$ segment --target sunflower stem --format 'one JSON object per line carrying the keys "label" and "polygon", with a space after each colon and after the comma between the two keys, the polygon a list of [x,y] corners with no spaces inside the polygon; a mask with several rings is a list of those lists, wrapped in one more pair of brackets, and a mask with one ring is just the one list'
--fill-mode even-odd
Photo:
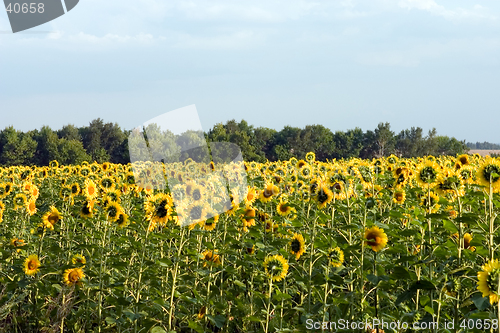
{"label": "sunflower stem", "polygon": [[265,333],[268,333],[269,331],[270,312],[271,305],[272,295],[273,278],[271,276],[269,279],[269,292],[268,297],[269,297],[267,309],[266,318]]}

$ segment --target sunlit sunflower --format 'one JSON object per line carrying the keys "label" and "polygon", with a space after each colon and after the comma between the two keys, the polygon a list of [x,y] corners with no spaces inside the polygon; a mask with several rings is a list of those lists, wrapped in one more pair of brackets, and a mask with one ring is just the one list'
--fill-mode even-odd
{"label": "sunlit sunflower", "polygon": [[255,188],[248,186],[248,188],[246,196],[244,197],[244,201],[246,205],[250,205],[257,199],[258,195],[258,193]]}
{"label": "sunlit sunflower", "polygon": [[259,198],[261,202],[265,203],[271,201],[273,197],[279,194],[279,188],[275,185],[272,183],[267,183],[262,191],[260,191],[260,196]]}
{"label": "sunlit sunflower", "polygon": [[383,230],[376,226],[374,226],[370,228],[365,230],[365,234],[364,236],[365,240],[365,244],[371,247],[373,251],[378,252],[384,248],[387,244],[388,240],[387,236]]}
{"label": "sunlit sunflower", "polygon": [[118,216],[118,217],[115,222],[116,222],[118,227],[120,228],[124,228],[125,227],[129,224],[128,220],[129,216],[124,212],[122,210]]}
{"label": "sunlit sunflower", "polygon": [[338,247],[337,247],[329,250],[328,254],[329,260],[331,265],[335,267],[339,267],[343,264],[344,260],[344,254],[342,250]]}
{"label": "sunlit sunflower", "polygon": [[95,184],[91,179],[87,178],[85,181],[83,192],[87,199],[91,200],[96,198],[98,193],[97,192],[97,188]]}
{"label": "sunlit sunflower", "polygon": [[464,245],[464,249],[468,249],[472,251],[475,251],[475,247],[470,245],[471,242],[473,238],[471,234],[469,233],[465,233],[463,236]]}
{"label": "sunlit sunflower", "polygon": [[81,279],[85,276],[82,269],[80,268],[74,268],[70,269],[66,269],[63,275],[63,282],[69,285],[81,284]]}
{"label": "sunlit sunflower", "polygon": [[321,182],[318,187],[317,193],[315,197],[316,200],[318,204],[318,207],[322,209],[326,207],[332,200],[334,198],[334,194],[333,193],[327,185],[326,183]]}
{"label": "sunlit sunflower", "polygon": [[297,260],[299,259],[301,255],[305,253],[306,248],[305,247],[305,243],[304,239],[302,235],[295,232],[290,243],[291,253],[295,255]]}
{"label": "sunlit sunflower", "polygon": [[72,258],[72,263],[76,265],[76,264],[84,266],[86,264],[86,260],[85,256],[79,254],[75,254]]}
{"label": "sunlit sunflower", "polygon": [[26,208],[30,216],[34,216],[32,215],[36,214],[37,210],[35,198],[33,198],[29,200],[26,205]]}
{"label": "sunlit sunflower", "polygon": [[199,311],[197,316],[198,320],[199,320],[203,319],[206,313],[206,306],[202,306]]}
{"label": "sunlit sunflower", "polygon": [[89,218],[93,216],[95,200],[85,200],[80,211],[80,216],[85,218]]}
{"label": "sunlit sunflower", "polygon": [[419,186],[423,188],[427,188],[435,186],[438,180],[439,171],[440,169],[436,162],[430,161],[428,160],[420,166],[416,172],[416,180]]}
{"label": "sunlit sunflower", "polygon": [[121,213],[123,213],[123,208],[118,203],[114,202],[108,202],[108,204],[106,207],[106,216],[109,222],[116,222],[118,219]]}
{"label": "sunlit sunflower", "polygon": [[41,264],[38,258],[38,256],[33,254],[27,257],[24,263],[24,271],[26,275],[35,275],[38,271],[39,273],[39,268]]}
{"label": "sunlit sunflower", "polygon": [[429,195],[425,194],[426,195],[422,195],[420,203],[421,206],[425,207],[426,210],[430,210],[431,213],[436,213],[442,205],[438,204],[439,200],[439,196],[435,193],[432,191],[430,191]]}
{"label": "sunlit sunflower", "polygon": [[210,250],[205,250],[207,251],[202,252],[201,256],[202,260],[204,260],[205,261],[203,266],[205,267],[213,265],[217,266],[221,264],[220,257],[219,255]]}
{"label": "sunlit sunflower", "polygon": [[264,261],[264,265],[265,271],[268,277],[275,281],[280,281],[286,277],[288,271],[289,265],[285,258],[281,255],[274,255],[272,256],[267,256]]}
{"label": "sunlit sunflower", "polygon": [[204,230],[210,231],[214,230],[216,227],[217,222],[218,218],[218,214],[216,217],[212,217],[207,219],[204,221],[200,222]]}
{"label": "sunlit sunflower", "polygon": [[62,217],[56,207],[52,206],[51,206],[49,211],[43,215],[42,222],[43,220],[43,226],[49,229],[54,230],[54,225],[62,219]]}
{"label": "sunlit sunflower", "polygon": [[21,247],[25,245],[26,245],[23,239],[13,238],[10,242],[11,246],[16,247]]}
{"label": "sunlit sunflower", "polygon": [[404,203],[406,198],[406,193],[404,189],[399,189],[395,191],[393,197],[393,202],[400,205]]}
{"label": "sunlit sunflower", "polygon": [[498,302],[499,298],[498,291],[499,287],[500,269],[500,262],[496,259],[489,261],[481,267],[483,271],[477,273],[478,282],[477,283],[477,289],[482,292],[482,297],[489,297],[490,305]]}
{"label": "sunlit sunflower", "polygon": [[15,195],[13,200],[14,204],[14,210],[19,210],[17,209],[25,208],[27,204],[27,199],[26,195],[22,194],[23,193],[19,193]]}
{"label": "sunlit sunflower", "polygon": [[457,156],[457,161],[463,166],[469,165],[470,164],[469,155],[465,154],[464,154]]}
{"label": "sunlit sunflower", "polygon": [[245,210],[242,215],[243,226],[246,227],[254,226],[255,224],[256,210],[251,206],[247,206],[245,209]]}
{"label": "sunlit sunflower", "polygon": [[288,202],[280,200],[279,204],[277,206],[277,213],[282,216],[286,216],[296,210],[288,204]]}
{"label": "sunlit sunflower", "polygon": [[484,186],[489,187],[491,182],[493,192],[498,192],[500,189],[500,164],[496,160],[491,158],[492,157],[487,156],[484,161],[480,166],[476,174],[479,184]]}

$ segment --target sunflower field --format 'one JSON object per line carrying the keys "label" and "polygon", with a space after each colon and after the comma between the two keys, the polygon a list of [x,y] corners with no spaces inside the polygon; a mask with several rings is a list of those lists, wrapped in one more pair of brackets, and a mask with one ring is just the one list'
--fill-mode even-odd
{"label": "sunflower field", "polygon": [[[498,259],[500,239],[496,218],[500,208],[500,160],[469,155],[400,159],[395,156],[371,160],[316,161],[314,153],[308,153],[304,159],[264,163],[244,162],[244,169],[228,164],[209,181],[197,182],[189,177],[189,169],[208,175],[217,167],[198,164],[189,159],[182,163],[163,164],[151,174],[148,163],[134,165],[85,163],[77,166],[63,166],[54,161],[47,167],[14,166],[0,169],[0,332],[295,332],[314,331],[377,332],[376,327],[333,329],[323,323],[384,321],[406,323],[397,327],[381,327],[378,332],[415,332],[415,324],[436,322],[441,326],[418,331],[439,332],[499,332],[500,263]],[[215,200],[222,184],[216,177],[222,177],[235,185],[246,179],[245,185],[228,188],[230,195],[225,199]],[[155,179],[167,177],[180,180],[162,189],[155,185]],[[134,177],[134,167],[147,176],[147,180]]]}

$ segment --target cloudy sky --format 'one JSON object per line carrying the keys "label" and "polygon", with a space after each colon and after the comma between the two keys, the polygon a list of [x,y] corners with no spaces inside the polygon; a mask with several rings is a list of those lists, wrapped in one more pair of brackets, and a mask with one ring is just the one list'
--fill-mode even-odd
{"label": "cloudy sky", "polygon": [[280,129],[287,125],[302,127],[309,124],[322,124],[335,131],[359,127],[365,130],[374,129],[379,122],[390,122],[395,132],[418,125],[426,131],[436,126],[439,134],[454,136],[461,140],[500,142],[497,120],[499,114],[500,48],[500,2],[480,0],[345,0],[341,1],[269,0],[80,0],[80,4],[67,14],[53,21],[23,33],[11,34],[6,11],[0,10],[0,128],[11,125],[24,131],[48,125],[55,129],[69,123],[82,126],[99,117],[129,130],[163,113],[192,104],[196,105],[204,129],[231,119],[244,119],[253,125]]}

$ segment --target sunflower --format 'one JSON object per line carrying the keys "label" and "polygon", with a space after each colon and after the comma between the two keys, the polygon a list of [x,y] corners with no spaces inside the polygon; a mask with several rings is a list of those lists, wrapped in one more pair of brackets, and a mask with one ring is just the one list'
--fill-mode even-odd
{"label": "sunflower", "polygon": [[393,197],[393,202],[400,205],[404,203],[406,198],[406,193],[404,189],[399,189],[395,191]]}
{"label": "sunflower", "polygon": [[56,207],[52,206],[51,206],[49,212],[45,213],[42,219],[43,223],[43,226],[49,229],[54,230],[54,226],[58,221],[62,219],[62,217]]}
{"label": "sunflower", "polygon": [[23,239],[13,238],[10,242],[11,246],[16,247],[21,247],[25,245],[26,245]]}
{"label": "sunflower", "polygon": [[35,275],[38,271],[39,273],[39,268],[41,264],[39,260],[37,255],[31,255],[26,258],[26,259],[24,263],[24,271],[26,275]]}
{"label": "sunflower", "polygon": [[470,164],[469,155],[465,154],[464,154],[457,156],[457,161],[463,166],[469,165]]}
{"label": "sunflower", "polygon": [[429,188],[435,186],[438,180],[439,171],[439,167],[436,162],[430,161],[428,160],[420,166],[416,173],[416,180],[420,187],[425,188]]}
{"label": "sunflower", "polygon": [[247,245],[246,249],[246,252],[250,255],[256,254],[255,253],[256,249],[255,250],[255,245],[252,245],[252,247],[248,247]]}
{"label": "sunflower", "polygon": [[35,198],[33,198],[29,200],[26,205],[26,208],[30,216],[34,216],[32,215],[36,214],[37,210]]}
{"label": "sunflower", "polygon": [[17,210],[26,207],[27,203],[27,196],[21,193],[17,193],[19,194],[16,194],[13,201],[14,203],[14,210]]}
{"label": "sunflower", "polygon": [[248,188],[246,196],[244,197],[244,201],[246,205],[250,205],[257,199],[258,195],[258,193],[255,188],[248,186]]}
{"label": "sunflower", "polygon": [[297,260],[299,259],[301,255],[305,253],[305,243],[304,239],[302,235],[295,232],[290,243],[291,251],[291,253],[295,255]]}
{"label": "sunflower", "polygon": [[334,197],[333,193],[326,184],[320,183],[319,188],[318,186],[317,194],[315,197],[319,208],[325,208],[327,204],[331,202]]}
{"label": "sunflower", "polygon": [[122,212],[120,212],[118,216],[118,217],[115,222],[116,222],[119,228],[122,228],[127,226],[128,224],[128,217],[129,217],[126,213]]}
{"label": "sunflower", "polygon": [[421,199],[420,205],[429,209],[431,213],[436,213],[439,209],[442,206],[438,204],[438,203],[440,199],[438,195],[433,192],[431,190],[429,195],[423,195]]}
{"label": "sunflower", "polygon": [[295,210],[293,207],[289,206],[289,204],[285,201],[280,200],[279,204],[277,206],[277,213],[282,216],[285,216],[291,213]]}
{"label": "sunflower", "polygon": [[365,234],[364,236],[365,240],[365,244],[371,247],[373,251],[378,252],[383,249],[386,245],[388,240],[387,236],[383,230],[376,226],[373,226],[373,227],[365,230]]}
{"label": "sunflower", "polygon": [[272,281],[280,281],[286,277],[288,271],[289,265],[282,255],[274,255],[272,256],[267,256],[264,261],[264,265],[265,271],[268,277],[272,279]]}
{"label": "sunflower", "polygon": [[81,209],[80,212],[80,216],[85,218],[89,218],[93,216],[93,215],[95,200],[89,200],[87,199],[83,204]]}
{"label": "sunflower", "polygon": [[482,292],[482,297],[489,297],[490,304],[498,302],[499,298],[498,291],[499,287],[500,271],[500,263],[497,259],[486,262],[486,264],[482,266],[482,271],[477,274],[478,281],[477,284],[477,289]]}
{"label": "sunflower", "polygon": [[475,247],[474,246],[470,246],[470,244],[473,238],[471,234],[469,233],[465,233],[463,237],[464,243],[464,249],[468,249],[472,251],[475,251]]}
{"label": "sunflower", "polygon": [[81,284],[81,279],[85,276],[82,269],[80,268],[74,268],[70,269],[66,269],[63,275],[63,282],[69,285]]}
{"label": "sunflower", "polygon": [[491,182],[494,193],[500,190],[500,164],[495,160],[488,156],[480,166],[476,174],[477,175],[477,179],[481,185],[489,187]]}
{"label": "sunflower", "polygon": [[209,231],[211,231],[215,229],[217,223],[218,217],[217,215],[217,220],[215,217],[209,218],[204,221],[200,222],[202,227],[206,230]]}
{"label": "sunflower", "polygon": [[109,201],[106,207],[106,214],[108,221],[112,222],[116,222],[120,216],[121,213],[123,213],[123,209],[118,203]]}
{"label": "sunflower", "polygon": [[39,188],[35,185],[34,184],[31,188],[31,194],[32,198],[36,199],[39,197],[40,191],[39,193]]}
{"label": "sunflower", "polygon": [[96,198],[98,193],[97,192],[97,188],[95,184],[91,179],[87,178],[85,180],[83,192],[86,197],[86,198],[91,200]]}
{"label": "sunflower", "polygon": [[214,265],[217,266],[221,264],[220,257],[219,255],[210,250],[206,250],[201,254],[201,258],[205,261],[203,267]]}
{"label": "sunflower", "polygon": [[71,196],[73,196],[73,197],[78,195],[79,193],[80,195],[81,189],[78,183],[74,183],[70,185],[71,192]]}
{"label": "sunflower", "polygon": [[111,177],[105,176],[104,178],[103,176],[99,182],[100,187],[103,189],[109,189],[114,187],[115,185],[115,180]]}
{"label": "sunflower", "polygon": [[4,221],[3,220],[3,213],[5,209],[5,206],[3,202],[1,200],[0,203],[0,222]]}
{"label": "sunflower", "polygon": [[339,267],[343,264],[344,260],[344,254],[342,250],[338,247],[337,247],[329,250],[328,254],[329,260],[332,266],[335,267]]}
{"label": "sunflower", "polygon": [[243,226],[246,227],[254,226],[255,224],[256,210],[251,206],[247,206],[245,209],[244,213],[242,215]]}
{"label": "sunflower", "polygon": [[202,306],[199,311],[198,315],[197,316],[198,320],[199,320],[203,319],[206,313],[206,306]]}
{"label": "sunflower", "polygon": [[72,258],[72,264],[76,264],[80,265],[85,266],[86,262],[86,260],[85,256],[79,254],[75,254]]}
{"label": "sunflower", "polygon": [[260,192],[260,196],[259,198],[261,202],[265,203],[271,201],[273,197],[279,194],[279,188],[275,185],[272,183],[267,183],[264,189]]}
{"label": "sunflower", "polygon": [[307,164],[300,168],[299,172],[300,176],[306,179],[309,179],[312,175],[312,169],[310,165]]}
{"label": "sunflower", "polygon": [[303,160],[299,160],[298,162],[297,160],[296,167],[297,169],[301,169],[303,167],[307,165],[307,163]]}

